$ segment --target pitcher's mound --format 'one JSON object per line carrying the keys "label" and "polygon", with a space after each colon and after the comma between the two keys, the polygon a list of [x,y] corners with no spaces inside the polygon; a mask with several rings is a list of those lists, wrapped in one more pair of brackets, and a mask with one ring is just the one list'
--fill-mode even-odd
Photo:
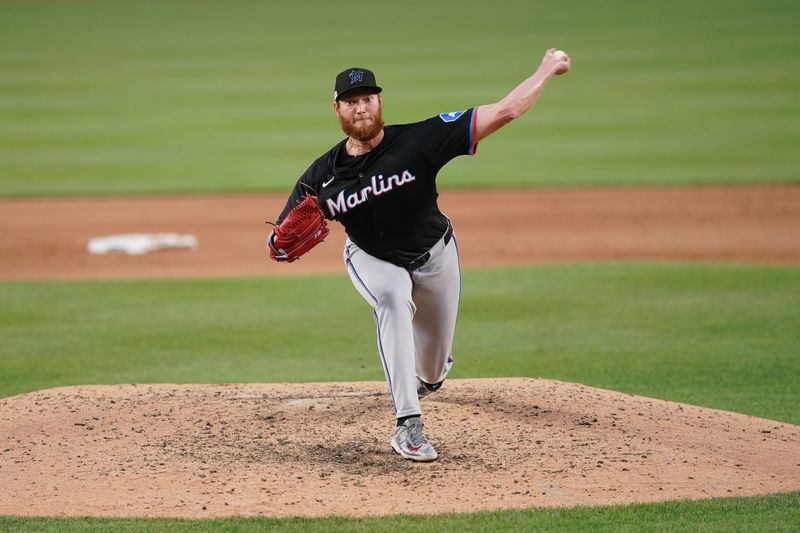
{"label": "pitcher's mound", "polygon": [[441,391],[422,401],[428,436],[441,455],[436,463],[419,464],[401,459],[389,446],[393,422],[385,384],[379,382],[298,384],[89,386],[54,389],[0,400],[0,515],[54,515],[212,517],[231,515],[304,516],[458,512],[484,509],[606,504],[756,494],[800,489],[800,426],[543,379],[448,380]]}

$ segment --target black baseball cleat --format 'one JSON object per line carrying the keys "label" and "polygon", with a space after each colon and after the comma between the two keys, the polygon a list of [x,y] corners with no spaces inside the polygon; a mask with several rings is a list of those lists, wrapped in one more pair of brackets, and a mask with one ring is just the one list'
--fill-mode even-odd
{"label": "black baseball cleat", "polygon": [[435,384],[429,384],[423,381],[417,376],[418,386],[417,392],[418,394],[418,398],[421,399],[428,396],[433,393],[437,391],[442,387],[443,381],[439,382]]}

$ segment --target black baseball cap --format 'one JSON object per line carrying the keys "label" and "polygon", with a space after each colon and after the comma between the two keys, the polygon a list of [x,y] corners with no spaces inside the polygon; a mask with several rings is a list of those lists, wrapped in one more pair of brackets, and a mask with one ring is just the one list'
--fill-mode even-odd
{"label": "black baseball cap", "polygon": [[341,98],[346,92],[360,88],[366,88],[373,89],[377,93],[381,92],[382,88],[377,86],[374,73],[370,70],[363,68],[353,67],[343,71],[337,75],[335,85],[334,96],[334,100]]}

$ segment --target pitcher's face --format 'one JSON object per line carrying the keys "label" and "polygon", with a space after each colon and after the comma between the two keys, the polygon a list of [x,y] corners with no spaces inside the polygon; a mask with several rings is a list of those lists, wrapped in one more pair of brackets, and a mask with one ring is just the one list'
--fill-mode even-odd
{"label": "pitcher's face", "polygon": [[334,108],[339,118],[342,130],[346,135],[362,142],[372,139],[383,129],[384,124],[382,118],[382,102],[380,94],[372,92],[361,93],[354,91],[341,96],[338,101],[334,102]]}

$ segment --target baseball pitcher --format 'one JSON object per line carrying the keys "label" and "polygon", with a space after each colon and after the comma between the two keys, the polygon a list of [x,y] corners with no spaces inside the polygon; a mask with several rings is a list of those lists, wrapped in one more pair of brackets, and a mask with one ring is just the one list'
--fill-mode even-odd
{"label": "baseball pitcher", "polygon": [[461,281],[457,240],[453,225],[438,207],[436,177],[441,168],[458,155],[474,155],[479,142],[529,110],[553,76],[569,72],[571,60],[565,52],[549,48],[536,71],[498,102],[434,116],[423,121],[399,125],[383,125],[381,89],[370,69],[351,67],[336,76],[332,106],[347,137],[312,163],[298,180],[268,240],[271,257],[277,261],[293,262],[328,235],[327,220],[336,220],[344,226],[347,236],[342,257],[353,285],[371,307],[376,325],[378,351],[389,390],[396,420],[391,441],[393,450],[406,459],[423,462],[437,460],[437,452],[425,436],[420,399],[440,389],[453,363],[452,348],[461,289]]}

